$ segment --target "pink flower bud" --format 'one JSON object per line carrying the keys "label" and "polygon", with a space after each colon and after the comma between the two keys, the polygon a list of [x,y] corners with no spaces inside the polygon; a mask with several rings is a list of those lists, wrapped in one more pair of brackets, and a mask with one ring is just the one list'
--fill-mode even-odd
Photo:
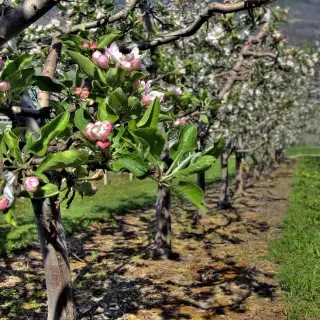
{"label": "pink flower bud", "polygon": [[0,92],[4,92],[9,90],[11,87],[10,83],[5,81],[1,82],[0,83]]}
{"label": "pink flower bud", "polygon": [[95,123],[94,127],[91,130],[91,136],[97,141],[107,141],[105,140],[109,137],[108,136],[112,130],[112,125],[110,121],[106,120],[102,122],[100,121]]}
{"label": "pink flower bud", "polygon": [[82,46],[82,47],[86,49],[90,49],[90,46],[88,42],[87,41],[83,41]]}
{"label": "pink flower bud", "polygon": [[0,211],[4,211],[7,207],[9,202],[8,201],[4,196],[0,196]]}
{"label": "pink flower bud", "polygon": [[99,68],[103,69],[107,69],[108,68],[109,60],[105,55],[100,55],[98,59],[96,64]]}
{"label": "pink flower bud", "polygon": [[85,87],[82,89],[82,91],[81,96],[80,94],[81,99],[87,99],[90,93],[89,89]]}
{"label": "pink flower bud", "polygon": [[96,148],[100,150],[104,150],[110,146],[110,142],[97,141],[96,144]]}
{"label": "pink flower bud", "polygon": [[98,191],[98,189],[96,185],[92,183],[91,184],[91,189],[94,194]]}
{"label": "pink flower bud", "polygon": [[98,60],[99,58],[102,54],[101,52],[97,51],[95,51],[92,56],[92,60],[95,65],[97,65]]}
{"label": "pink flower bud", "polygon": [[77,87],[75,90],[75,95],[79,96],[82,92],[82,88],[81,87]]}
{"label": "pink flower bud", "polygon": [[141,61],[142,60],[137,59],[135,61],[134,59],[131,63],[131,66],[128,71],[130,72],[136,70],[141,69],[142,64]]}
{"label": "pink flower bud", "polygon": [[38,177],[34,176],[31,176],[27,178],[26,179],[24,182],[24,186],[27,191],[32,193],[36,191],[38,187],[40,182],[39,181]]}
{"label": "pink flower bud", "polygon": [[93,50],[97,50],[98,48],[97,44],[95,43],[97,42],[91,41],[90,40],[90,44],[88,45],[90,45],[90,49]]}
{"label": "pink flower bud", "polygon": [[4,65],[4,61],[0,58],[0,72],[2,70]]}
{"label": "pink flower bud", "polygon": [[146,95],[142,97],[141,101],[144,106],[148,108],[152,103],[154,99],[152,96]]}
{"label": "pink flower bud", "polygon": [[139,79],[133,86],[133,90],[135,90],[139,89],[141,85],[141,81]]}
{"label": "pink flower bud", "polygon": [[92,136],[91,131],[92,129],[95,125],[92,123],[88,123],[85,129],[84,134],[88,140],[89,139],[91,141],[95,141],[95,140]]}

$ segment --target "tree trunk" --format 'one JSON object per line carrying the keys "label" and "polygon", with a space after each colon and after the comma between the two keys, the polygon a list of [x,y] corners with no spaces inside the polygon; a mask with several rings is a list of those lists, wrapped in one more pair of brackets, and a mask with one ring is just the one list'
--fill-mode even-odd
{"label": "tree trunk", "polygon": [[228,164],[228,160],[229,156],[228,152],[224,151],[221,155],[220,160],[221,158],[221,188],[219,206],[222,209],[226,209],[231,207],[231,204],[229,198],[229,181]]}
{"label": "tree trunk", "polygon": [[240,195],[243,193],[243,166],[242,157],[242,153],[236,152],[236,177],[235,190],[235,194]]}
{"label": "tree trunk", "polygon": [[171,194],[170,189],[164,186],[158,185],[158,189],[156,207],[156,230],[155,241],[154,245],[151,249],[150,254],[151,258],[156,259],[170,259],[172,255],[171,236]]}
{"label": "tree trunk", "polygon": [[58,199],[53,197],[39,200],[32,200],[33,207],[37,223],[38,230],[45,274],[48,305],[48,320],[72,320],[76,319],[76,314],[74,300],[74,296],[72,284],[72,277],[69,262],[64,229],[61,223],[61,219],[60,210],[56,208],[55,201]]}
{"label": "tree trunk", "polygon": [[251,156],[251,157],[253,161],[254,166],[253,169],[253,177],[255,181],[256,181],[260,180],[260,176],[259,163],[257,156],[254,152]]}
{"label": "tree trunk", "polygon": [[251,180],[250,168],[249,157],[247,153],[246,153],[244,157],[245,174],[245,176],[244,180],[247,185],[250,184]]}

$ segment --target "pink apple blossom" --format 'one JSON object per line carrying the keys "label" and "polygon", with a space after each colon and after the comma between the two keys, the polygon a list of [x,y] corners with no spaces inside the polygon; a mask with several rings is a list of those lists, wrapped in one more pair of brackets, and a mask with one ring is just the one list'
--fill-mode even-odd
{"label": "pink apple blossom", "polygon": [[81,96],[80,94],[81,99],[85,99],[83,100],[87,99],[90,93],[90,92],[89,88],[85,87],[83,88],[82,89]]}
{"label": "pink apple blossom", "polygon": [[83,41],[82,46],[84,49],[89,49],[90,47],[89,43],[87,41]]}
{"label": "pink apple blossom", "polygon": [[4,211],[8,206],[9,202],[4,196],[0,196],[0,211]]}
{"label": "pink apple blossom", "polygon": [[158,98],[161,104],[162,101],[163,103],[164,97],[164,93],[156,91],[151,91],[150,88],[150,81],[147,81],[145,84],[145,94],[142,98],[141,101],[144,106],[148,108],[153,102],[156,98]]}
{"label": "pink apple blossom", "polygon": [[92,60],[95,65],[97,65],[97,64],[99,57],[103,54],[99,51],[95,51],[92,55]]}
{"label": "pink apple blossom", "polygon": [[96,193],[98,190],[97,186],[95,184],[91,183],[91,189],[93,193]]}
{"label": "pink apple blossom", "polygon": [[9,82],[3,81],[1,82],[0,83],[0,92],[4,92],[9,90],[11,88],[11,84]]}
{"label": "pink apple blossom", "polygon": [[82,92],[82,88],[81,87],[77,87],[75,90],[75,95],[79,96]]}
{"label": "pink apple blossom", "polygon": [[[110,121],[106,120],[102,121],[99,121],[94,124],[93,123],[89,123],[86,127],[84,133],[87,138],[92,141],[96,141],[105,142],[107,139],[109,135],[112,130],[112,125]],[[99,147],[101,147],[101,144],[99,144]]]}
{"label": "pink apple blossom", "polygon": [[24,186],[27,191],[32,193],[37,191],[38,187],[40,183],[38,177],[34,176],[30,176],[29,178],[28,176],[24,182]]}
{"label": "pink apple blossom", "polygon": [[96,148],[100,150],[104,150],[110,146],[110,142],[97,141],[96,144]]}
{"label": "pink apple blossom", "polygon": [[96,64],[99,68],[103,69],[107,69],[109,64],[109,58],[106,56],[101,54],[98,59]]}

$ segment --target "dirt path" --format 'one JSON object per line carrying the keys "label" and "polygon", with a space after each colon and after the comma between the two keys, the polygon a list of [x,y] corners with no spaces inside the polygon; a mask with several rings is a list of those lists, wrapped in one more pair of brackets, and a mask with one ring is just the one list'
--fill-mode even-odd
{"label": "dirt path", "polygon": [[[285,214],[290,185],[293,180],[294,162],[288,162],[275,172],[270,179],[259,182],[255,187],[246,190],[247,196],[236,200],[233,210],[221,212],[215,209],[218,196],[218,189],[216,185],[209,187],[207,194],[209,211],[199,227],[193,229],[190,217],[194,212],[194,208],[176,203],[174,207],[174,231],[173,248],[181,257],[176,261],[152,261],[144,259],[148,241],[151,236],[150,227],[155,212],[151,207],[143,212],[132,211],[119,215],[108,224],[95,225],[77,234],[71,239],[70,246],[72,252],[71,261],[75,282],[79,314],[79,319],[165,320],[174,319],[280,320],[285,319],[283,303],[279,296],[279,290],[274,279],[275,271],[274,264],[267,259],[269,243],[279,236],[281,223]],[[38,251],[32,250],[24,255],[15,255],[12,259],[0,260],[0,314],[6,317],[0,319],[45,319],[45,302],[43,274],[41,270],[41,262]]]}

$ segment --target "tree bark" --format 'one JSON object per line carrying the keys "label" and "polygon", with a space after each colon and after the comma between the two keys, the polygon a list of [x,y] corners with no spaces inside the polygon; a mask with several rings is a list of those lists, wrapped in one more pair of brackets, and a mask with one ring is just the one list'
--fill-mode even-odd
{"label": "tree bark", "polygon": [[243,168],[242,153],[236,152],[236,160],[235,158],[236,164],[236,177],[235,190],[235,194],[240,195],[243,193]]}
{"label": "tree bark", "polygon": [[224,151],[221,155],[220,160],[221,158],[221,187],[220,196],[219,207],[222,209],[226,209],[231,207],[231,205],[229,197],[229,180],[228,163],[229,155],[227,151]]}
{"label": "tree bark", "polygon": [[250,164],[249,159],[249,155],[246,153],[244,157],[245,176],[244,180],[247,185],[249,185],[251,181]]}
{"label": "tree bark", "polygon": [[170,259],[172,255],[171,236],[171,194],[170,189],[164,186],[158,185],[158,189],[156,207],[156,230],[155,241],[154,245],[151,249],[150,254],[151,258],[156,259]]}
{"label": "tree bark", "polygon": [[254,166],[253,169],[253,177],[255,181],[256,181],[260,180],[260,176],[259,163],[257,156],[254,152],[251,156],[251,157],[253,161]]}
{"label": "tree bark", "polygon": [[76,320],[76,315],[72,282],[72,277],[68,258],[68,254],[64,230],[61,221],[60,210],[56,208],[55,202],[57,198],[53,197],[39,200],[32,200],[33,207],[36,218],[45,273],[48,309],[48,320]]}

